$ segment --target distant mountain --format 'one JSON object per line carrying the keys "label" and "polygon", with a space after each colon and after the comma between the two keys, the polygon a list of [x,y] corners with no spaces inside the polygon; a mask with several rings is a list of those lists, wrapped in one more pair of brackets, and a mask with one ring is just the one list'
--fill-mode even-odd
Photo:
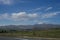
{"label": "distant mountain", "polygon": [[4,26],[0,26],[0,29],[11,30],[22,30],[25,29],[23,30],[27,29],[38,30],[46,30],[52,28],[60,28],[60,25],[52,24],[37,24],[33,25],[10,25]]}
{"label": "distant mountain", "polygon": [[36,30],[45,30],[53,28],[60,28],[60,25],[54,24],[36,24],[32,27],[36,29],[34,30],[38,29]]}

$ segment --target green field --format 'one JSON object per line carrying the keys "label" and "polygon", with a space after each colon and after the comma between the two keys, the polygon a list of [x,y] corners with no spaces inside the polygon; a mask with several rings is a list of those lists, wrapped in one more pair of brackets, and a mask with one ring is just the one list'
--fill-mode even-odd
{"label": "green field", "polygon": [[54,30],[50,29],[52,30],[39,30],[27,31],[20,31],[8,32],[4,31],[0,32],[0,36],[4,36],[15,37],[22,37],[26,36],[31,37],[40,37],[53,38],[60,38],[60,29],[52,29]]}

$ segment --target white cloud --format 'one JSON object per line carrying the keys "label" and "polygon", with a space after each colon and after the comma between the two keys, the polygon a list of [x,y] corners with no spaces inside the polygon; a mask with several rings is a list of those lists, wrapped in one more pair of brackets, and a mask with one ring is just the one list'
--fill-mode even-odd
{"label": "white cloud", "polygon": [[35,14],[28,14],[28,16],[34,18],[38,17],[38,14],[34,13]]}
{"label": "white cloud", "polygon": [[13,13],[11,14],[11,18],[14,20],[27,20],[34,19],[38,17],[38,15],[34,13],[35,14],[29,14],[25,12],[20,12],[18,13]]}
{"label": "white cloud", "polygon": [[45,9],[45,11],[51,10],[53,7],[47,7],[49,8]]}
{"label": "white cloud", "polygon": [[38,22],[38,24],[43,24],[45,22]]}
{"label": "white cloud", "polygon": [[[39,20],[47,18],[50,18],[55,16],[59,14],[60,12],[48,13],[40,15],[37,13],[32,13],[22,12],[18,12],[20,13],[15,13],[7,14],[9,13],[0,14],[0,20],[3,19],[11,20],[16,21],[27,21],[31,20],[36,21],[34,20]],[[41,23],[41,22],[40,21],[40,23]]]}
{"label": "white cloud", "polygon": [[9,5],[13,3],[13,0],[0,0],[0,4],[5,4]]}
{"label": "white cloud", "polygon": [[42,18],[50,18],[59,14],[60,12],[53,12],[55,13],[50,13],[44,14],[43,13]]}
{"label": "white cloud", "polygon": [[34,8],[36,9],[27,10],[30,11],[37,11],[43,9],[41,8]]}
{"label": "white cloud", "polygon": [[8,19],[8,15],[9,16],[6,12],[5,14],[0,14],[0,19]]}
{"label": "white cloud", "polygon": [[0,0],[0,4],[11,5],[11,4],[15,4],[16,2],[23,3],[27,3],[27,1],[25,0],[26,1],[20,0],[21,1],[17,0]]}
{"label": "white cloud", "polygon": [[26,17],[28,15],[24,12],[19,12],[21,13],[14,13],[12,14],[12,18],[19,18]]}
{"label": "white cloud", "polygon": [[37,8],[33,10],[37,11],[35,10],[41,10],[41,8]]}

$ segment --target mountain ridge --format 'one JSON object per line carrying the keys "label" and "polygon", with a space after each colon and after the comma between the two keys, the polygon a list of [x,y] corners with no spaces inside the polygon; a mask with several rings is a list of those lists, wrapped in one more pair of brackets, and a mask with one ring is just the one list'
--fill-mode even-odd
{"label": "mountain ridge", "polygon": [[17,30],[28,29],[34,29],[41,30],[53,28],[60,28],[60,25],[54,24],[35,24],[33,25],[10,25],[4,26],[0,26],[0,29],[7,29],[5,30],[10,29],[11,29],[14,30],[12,29]]}

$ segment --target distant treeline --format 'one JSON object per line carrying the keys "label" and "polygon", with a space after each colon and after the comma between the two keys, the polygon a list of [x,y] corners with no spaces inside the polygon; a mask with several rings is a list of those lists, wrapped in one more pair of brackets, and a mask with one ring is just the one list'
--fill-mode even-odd
{"label": "distant treeline", "polygon": [[[29,29],[17,30],[12,29],[14,30],[11,29],[11,30],[0,29],[0,33],[3,33],[14,32],[26,31],[41,31],[43,30],[39,30],[35,28],[36,29]],[[60,30],[60,28],[52,28],[50,29],[49,29],[46,31],[51,30],[56,30],[54,31],[59,30]]]}

